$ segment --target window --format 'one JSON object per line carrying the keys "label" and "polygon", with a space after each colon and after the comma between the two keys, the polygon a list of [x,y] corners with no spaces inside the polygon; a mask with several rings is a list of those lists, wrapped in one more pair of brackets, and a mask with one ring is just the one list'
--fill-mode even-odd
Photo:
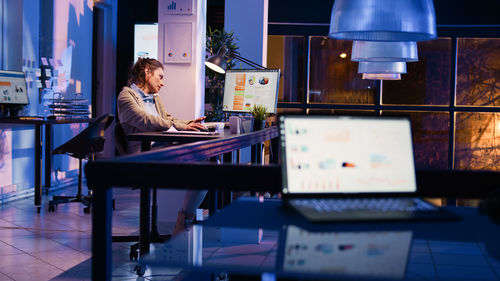
{"label": "window", "polygon": [[[500,151],[496,142],[497,136],[500,132],[500,38],[476,38],[442,37],[436,40],[418,43],[419,62],[407,63],[408,74],[403,74],[400,81],[385,81],[363,80],[357,72],[357,63],[350,60],[352,41],[335,40],[324,36],[296,36],[274,35],[269,38],[268,58],[271,65],[282,69],[283,73],[290,72],[294,75],[283,76],[281,85],[295,85],[291,87],[280,87],[279,113],[409,115],[412,121],[415,155],[417,169],[453,169],[500,170]],[[307,55],[295,56],[284,56],[291,49],[298,53]],[[297,73],[301,69],[303,73]]]}

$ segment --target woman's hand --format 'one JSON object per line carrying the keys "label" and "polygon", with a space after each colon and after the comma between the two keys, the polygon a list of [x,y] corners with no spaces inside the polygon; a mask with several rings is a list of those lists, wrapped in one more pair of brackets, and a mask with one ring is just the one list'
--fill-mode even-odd
{"label": "woman's hand", "polygon": [[202,117],[197,118],[192,122],[195,123],[199,123],[206,119],[206,116],[204,116]]}
{"label": "woman's hand", "polygon": [[193,122],[188,124],[187,123],[186,130],[191,131],[205,131],[209,130],[202,124],[197,122]]}

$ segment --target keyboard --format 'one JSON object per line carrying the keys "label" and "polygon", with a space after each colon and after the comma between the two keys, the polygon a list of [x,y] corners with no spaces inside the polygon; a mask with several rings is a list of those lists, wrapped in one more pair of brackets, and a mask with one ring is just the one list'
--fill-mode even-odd
{"label": "keyboard", "polygon": [[337,199],[296,199],[292,200],[294,205],[309,208],[310,208],[319,213],[327,213],[331,212],[335,213],[352,212],[364,211],[377,212],[403,212],[426,211],[433,211],[439,208],[418,198],[372,198],[366,199],[362,198],[356,199]]}
{"label": "keyboard", "polygon": [[223,123],[224,123],[225,127],[229,126],[224,122],[203,122],[205,123],[202,123],[207,129],[212,131],[217,129],[218,125],[222,124]]}
{"label": "keyboard", "polygon": [[298,198],[285,200],[286,204],[302,215],[311,222],[335,222],[362,221],[415,220],[459,220],[460,216],[444,209],[433,205],[420,198],[410,198],[332,198],[316,199],[310,198],[306,199]]}

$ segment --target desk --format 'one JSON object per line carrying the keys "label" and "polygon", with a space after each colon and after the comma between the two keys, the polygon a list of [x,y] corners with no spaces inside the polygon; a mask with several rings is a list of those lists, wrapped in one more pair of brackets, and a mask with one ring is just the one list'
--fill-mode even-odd
{"label": "desk", "polygon": [[[87,118],[67,119],[34,119],[30,120],[12,119],[0,119],[0,124],[34,125],[35,129],[35,155],[34,159],[35,175],[35,189],[34,204],[37,209],[37,212],[40,213],[41,204],[42,188],[42,156],[43,145],[45,141],[45,188],[47,192],[50,188],[51,184],[52,160],[52,125],[79,123],[88,123],[92,120]],[[42,126],[45,126],[45,134],[44,141],[42,140],[41,135]]]}
{"label": "desk", "polygon": [[141,151],[149,151],[151,148],[151,143],[156,141],[161,142],[170,142],[185,143],[215,139],[223,137],[226,134],[208,135],[186,134],[167,134],[160,132],[143,132],[139,133],[134,133],[126,136],[129,141],[141,141]]}
{"label": "desk", "polygon": [[[254,132],[238,134],[231,134],[229,128],[227,128],[219,134],[213,135],[181,134],[166,134],[159,132],[148,132],[136,133],[128,135],[127,138],[130,141],[141,141],[141,151],[148,151],[151,147],[151,143],[155,141],[162,142],[167,142],[190,143],[202,141],[208,141],[213,140],[213,142],[206,142],[210,149],[214,149],[214,144],[219,149],[225,149],[229,151],[214,154],[212,153],[206,154],[207,151],[201,152],[201,156],[206,155],[211,155],[206,158],[194,157],[190,157],[190,153],[186,153],[186,150],[179,151],[178,155],[168,154],[169,155],[162,154],[158,159],[187,162],[198,161],[233,151],[245,147],[252,146],[252,163],[260,163],[262,159],[258,152],[262,150],[262,142],[273,138],[277,137],[277,127],[271,127],[264,130]],[[238,143],[242,143],[241,147]],[[192,150],[189,146],[188,150]],[[193,145],[198,147],[198,144]]]}
{"label": "desk", "polygon": [[[196,225],[185,233],[155,248],[155,253],[141,261],[142,265],[146,265],[154,272],[175,272],[160,269],[184,268],[190,270],[197,278],[190,277],[185,270],[182,276],[200,280],[212,273],[227,272],[230,280],[245,276],[254,277],[243,280],[257,280],[264,272],[273,273],[288,280],[302,279],[357,280],[500,280],[500,225],[493,223],[487,216],[478,214],[477,208],[446,207],[449,211],[462,216],[462,221],[418,222],[348,223],[312,224],[294,211],[283,206],[280,200],[257,201],[253,198],[242,198],[216,214],[200,225]],[[250,240],[252,232],[256,238],[259,229],[263,229],[264,237],[260,244]],[[250,239],[237,241],[227,234],[246,233]]]}
{"label": "desk", "polygon": [[[145,254],[149,250],[150,188],[155,187],[160,188],[224,190],[229,191],[234,190],[277,191],[281,181],[277,171],[278,167],[269,168],[247,165],[237,166],[231,165],[201,164],[185,163],[200,161],[235,151],[242,148],[252,146],[277,137],[278,133],[278,127],[271,127],[259,131],[242,134],[224,134],[218,138],[204,141],[199,141],[171,147],[162,148],[155,150],[118,158],[97,160],[85,165],[85,173],[87,180],[87,185],[93,189],[93,207],[92,218],[93,232],[92,249],[96,251],[92,259],[92,273],[94,280],[111,280],[111,187],[122,187],[141,188],[140,217],[140,245],[141,254]],[[207,181],[206,178],[225,179],[223,182]],[[180,177],[186,175],[188,170],[197,177]],[[169,177],[169,181],[164,180]],[[263,177],[266,181],[262,182]],[[237,185],[233,186],[234,181]]]}

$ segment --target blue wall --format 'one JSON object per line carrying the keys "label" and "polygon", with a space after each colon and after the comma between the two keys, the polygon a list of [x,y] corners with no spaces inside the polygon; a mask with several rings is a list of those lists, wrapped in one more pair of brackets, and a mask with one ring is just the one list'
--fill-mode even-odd
{"label": "blue wall", "polygon": [[[92,28],[93,20],[92,1],[81,0],[71,1],[45,0],[24,0],[22,1],[6,1],[12,4],[5,5],[2,17],[2,26],[18,26],[9,30],[9,34],[2,34],[2,43],[10,47],[2,49],[2,65],[4,69],[24,71],[28,78],[28,90],[30,105],[24,108],[23,115],[42,115],[40,104],[40,93],[34,81],[36,79],[35,72],[40,66],[40,57],[60,59],[64,57],[63,53],[70,54],[71,60],[65,60],[66,64],[60,70],[68,72],[67,81],[68,88],[60,89],[62,95],[67,98],[72,98],[77,95],[91,102],[92,82]],[[0,182],[0,203],[23,194],[32,194],[34,186],[34,128],[29,125],[5,125],[0,125],[0,146],[7,148],[5,156],[0,162],[0,176],[11,171],[11,183],[4,183],[10,178],[7,174]],[[84,129],[85,124],[53,125],[53,147],[56,147],[70,139]],[[53,170],[60,171],[58,179],[63,181],[69,177],[76,175],[77,161],[65,155],[58,155],[53,158]],[[58,181],[52,180],[52,186],[57,185]],[[12,44],[18,44],[17,49]]]}

